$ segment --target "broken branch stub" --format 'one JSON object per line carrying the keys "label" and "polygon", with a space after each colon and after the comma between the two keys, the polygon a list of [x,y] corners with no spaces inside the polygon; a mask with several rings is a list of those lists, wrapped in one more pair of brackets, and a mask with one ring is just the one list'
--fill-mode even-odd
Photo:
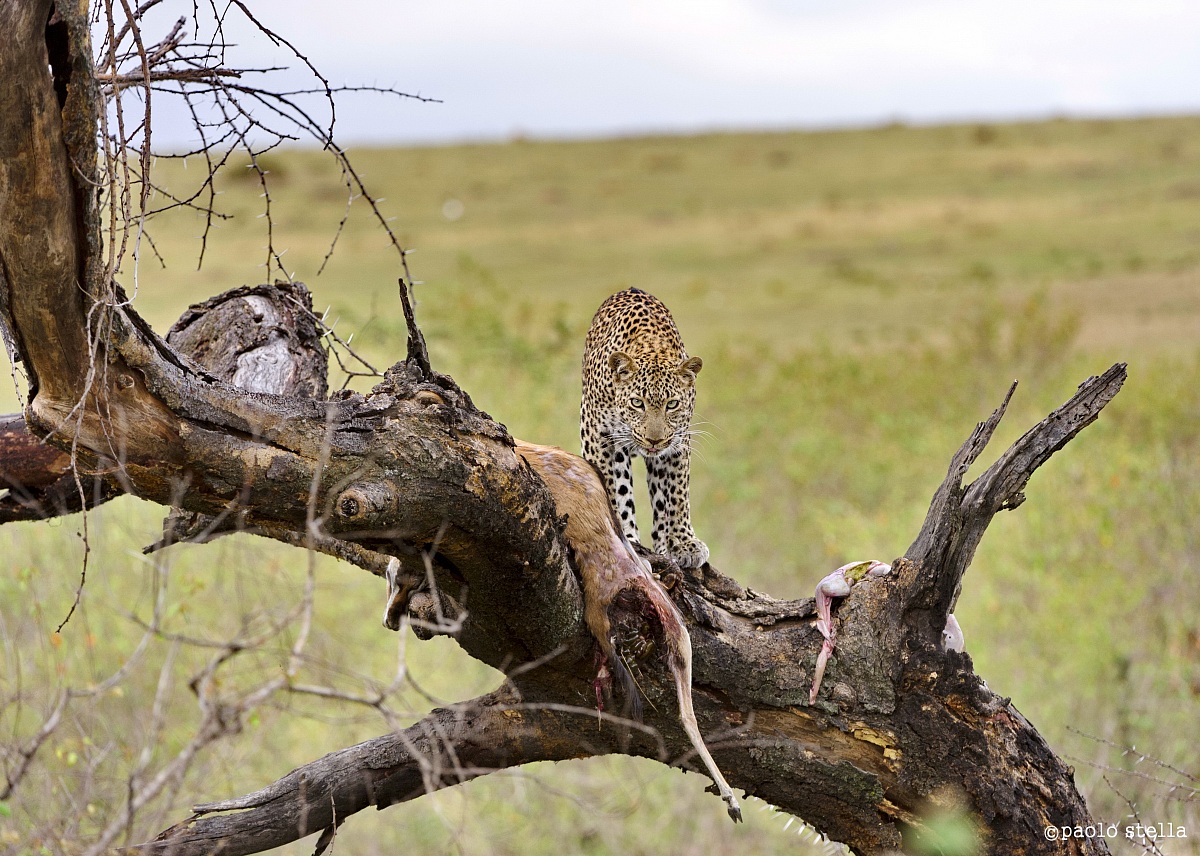
{"label": "broken branch stub", "polygon": [[328,357],[315,322],[311,294],[302,282],[279,281],[271,285],[242,286],[190,307],[169,330],[166,340],[176,351],[189,357],[214,376],[247,391],[305,398],[325,399],[328,391]]}

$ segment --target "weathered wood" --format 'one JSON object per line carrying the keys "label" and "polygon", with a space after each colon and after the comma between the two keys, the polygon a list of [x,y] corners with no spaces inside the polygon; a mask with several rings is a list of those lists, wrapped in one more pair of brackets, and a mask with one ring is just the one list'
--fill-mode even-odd
{"label": "weathered wood", "polygon": [[[814,657],[821,643],[812,599],[781,601],[745,590],[708,565],[700,575],[675,575],[674,597],[690,619],[695,652],[695,705],[711,749],[731,783],[790,812],[861,853],[888,852],[924,834],[923,814],[965,796],[990,852],[999,854],[1106,853],[1104,839],[1046,842],[1046,826],[1086,826],[1090,818],[1068,768],[1008,699],[999,697],[974,673],[970,655],[943,651],[910,628],[926,589],[914,582],[929,570],[933,591],[944,591],[946,579],[961,579],[964,538],[977,540],[996,511],[1007,508],[1038,467],[1097,415],[1125,381],[1123,365],[1081,384],[1078,394],[1027,433],[965,491],[959,482],[1003,416],[1004,405],[976,429],[956,454],[918,538],[891,578],[861,583],[839,609],[839,648],[822,698],[814,708],[806,705]],[[669,715],[650,718],[651,731],[607,719],[599,729],[589,698],[588,665],[563,655],[540,669],[517,675],[502,693],[510,727],[490,736],[505,748],[485,769],[472,765],[469,776],[422,777],[421,771],[450,757],[479,759],[477,732],[441,728],[448,712],[439,710],[404,732],[387,735],[313,761],[253,795],[197,807],[195,815],[136,851],[147,854],[249,854],[292,841],[369,806],[383,807],[499,769],[542,759],[623,752],[679,765],[688,743]],[[643,685],[655,709],[670,710],[670,685],[660,672]],[[486,720],[499,702],[495,695],[462,704],[451,715]],[[986,503],[976,498],[983,486],[1006,485]]]}
{"label": "weathered wood", "polygon": [[[325,399],[328,387],[328,358],[313,316],[311,295],[304,283],[280,281],[272,285],[242,286],[190,307],[170,329],[165,340],[173,349],[195,361],[216,378],[248,391],[303,398]],[[165,519],[162,539],[145,549],[146,553],[180,542],[207,542],[220,535],[247,529],[244,514],[232,513],[218,516],[176,509]]]}
{"label": "weathered wood", "polygon": [[166,337],[167,343],[178,352],[192,359],[215,377],[248,391],[306,398],[324,399],[327,394],[328,358],[313,316],[311,295],[303,283],[281,281],[271,285],[245,286],[231,290],[189,308],[171,328]]}
{"label": "weathered wood", "polygon": [[287,840],[329,830],[360,809],[401,803],[442,787],[456,785],[509,765],[511,759],[562,760],[579,757],[578,736],[570,711],[524,706],[509,686],[469,703],[435,711],[425,720],[399,733],[387,735],[326,756],[317,778],[309,767],[298,770],[267,788],[241,798],[197,806],[195,817],[161,833],[154,842],[126,849],[129,853],[158,854],[261,852]]}
{"label": "weathered wood", "polygon": [[[14,317],[7,331],[29,374],[32,390],[45,390],[53,400],[78,400],[83,392],[88,362],[87,326],[79,323],[85,293],[79,287],[85,278],[86,246],[79,233],[80,211],[79,188],[72,176],[66,138],[73,133],[63,125],[68,98],[74,110],[79,102],[79,86],[72,87],[72,54],[65,21],[50,27],[51,0],[0,3],[0,31],[5,34],[0,56],[0,116],[4,116],[4,132],[0,134],[0,212],[4,212],[0,233],[0,269],[10,288],[34,280],[41,286],[13,301],[8,294],[0,297],[0,313]],[[35,328],[46,335],[26,335]],[[95,163],[94,141],[90,162]]]}
{"label": "weathered wood", "polygon": [[1016,508],[1025,501],[1024,490],[1034,471],[1096,419],[1104,406],[1119,392],[1127,376],[1126,365],[1119,363],[1080,384],[1076,394],[1021,437],[976,480],[964,488],[962,478],[987,445],[1016,388],[1015,382],[999,408],[978,427],[952,460],[947,476],[936,492],[922,529],[906,554],[917,572],[912,574],[903,597],[905,611],[924,610],[930,621],[912,621],[909,626],[921,629],[926,640],[938,639],[948,613],[953,611],[961,586],[962,578],[991,519],[1000,511]]}
{"label": "weathered wood", "polygon": [[[242,286],[188,308],[167,334],[167,341],[179,354],[192,360],[216,378],[249,391],[310,398],[325,398],[327,388],[328,359],[315,323],[310,292],[302,282],[280,282],[273,285]],[[0,486],[9,492],[0,495],[0,522],[46,519],[93,507],[126,491],[120,481],[88,478],[77,483],[69,454],[43,441],[30,431],[22,415],[0,416]],[[181,511],[168,518],[163,538],[156,547],[187,540],[206,540],[243,526],[237,516],[216,517]]]}
{"label": "weathered wood", "polygon": [[[342,544],[344,557],[377,572],[392,556],[404,564],[436,542],[434,589],[411,602],[414,614],[432,599],[466,608],[457,640],[470,655],[511,672],[505,689],[454,711],[436,711],[416,726],[312,763],[251,798],[204,807],[145,853],[254,853],[335,824],[368,805],[383,806],[499,768],[541,759],[623,752],[690,766],[689,744],[675,716],[670,678],[652,654],[642,665],[642,688],[652,702],[644,728],[604,719],[596,729],[593,644],[584,624],[580,588],[552,495],[516,454],[505,428],[474,407],[466,393],[414,353],[368,395],[342,394],[329,401],[248,392],[211,376],[153,334],[99,271],[99,226],[85,179],[68,164],[88,164],[96,106],[70,109],[73,87],[85,97],[89,86],[67,71],[91,62],[82,11],[59,8],[65,27],[45,30],[47,3],[0,6],[0,92],[5,116],[31,117],[30,127],[0,124],[0,318],[34,382],[27,417],[37,433],[74,452],[81,472],[95,472],[144,497],[204,514],[234,517],[257,532],[295,544]],[[983,446],[998,415],[960,451],[909,557],[890,578],[860,583],[838,609],[839,647],[816,705],[806,700],[821,636],[813,626],[811,600],[783,602],[748,592],[713,570],[673,578],[673,595],[692,626],[696,716],[729,782],[802,818],[860,853],[887,853],[923,831],[923,815],[958,790],[993,853],[1106,853],[1102,838],[1049,844],[1040,833],[1045,824],[1087,824],[1089,813],[1066,768],[1016,710],[975,676],[969,655],[942,652],[936,638],[979,537],[996,510],[1015,505],[1032,472],[1100,411],[1125,374],[1116,366],[1016,444],[986,476],[964,491],[960,471]],[[41,260],[23,250],[25,206],[37,203],[49,256]],[[450,748],[470,765],[447,776],[422,775]],[[65,82],[66,102],[55,97],[55,80]]]}
{"label": "weathered wood", "polygon": [[33,436],[27,429],[24,418],[19,414],[0,416],[0,487],[22,490],[38,490],[48,487],[70,470],[70,456],[66,452],[42,442]]}
{"label": "weathered wood", "polygon": [[0,523],[45,519],[78,511],[85,506],[93,507],[121,493],[120,489],[105,482],[103,478],[82,475],[77,482],[68,452],[47,444],[29,431],[23,415],[13,414],[0,417]]}

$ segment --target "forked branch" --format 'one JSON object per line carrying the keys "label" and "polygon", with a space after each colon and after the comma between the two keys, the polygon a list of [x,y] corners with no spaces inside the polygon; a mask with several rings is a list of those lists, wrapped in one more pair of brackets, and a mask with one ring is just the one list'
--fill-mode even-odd
{"label": "forked branch", "polygon": [[[963,789],[977,809],[980,835],[1003,853],[1107,853],[1103,839],[1047,844],[1043,826],[1087,824],[1087,814],[1068,770],[1009,701],[995,696],[972,671],[970,658],[926,643],[914,618],[934,609],[919,606],[925,591],[943,591],[928,581],[960,580],[973,548],[996,511],[1011,507],[1037,468],[1095,418],[1125,380],[1123,365],[1085,382],[1071,399],[1020,438],[977,481],[962,489],[961,478],[994,431],[1013,391],[955,454],[920,534],[893,578],[860,586],[840,609],[842,644],[828,699],[807,708],[805,688],[820,637],[812,628],[813,600],[781,601],[750,593],[709,566],[700,578],[676,581],[675,596],[691,617],[697,664],[697,704],[714,752],[733,784],[803,818],[860,853],[881,852],[926,833],[921,817],[945,797],[947,785]],[[353,813],[370,806],[381,807],[525,762],[622,752],[667,760],[684,745],[670,716],[651,716],[642,728],[605,717],[601,729],[581,727],[598,715],[586,703],[587,662],[572,665],[573,679],[561,671],[571,657],[560,656],[539,669],[521,673],[492,695],[446,710],[435,711],[418,724],[308,763],[262,791],[233,800],[196,806],[194,815],[138,850],[155,854],[253,854],[317,831],[331,833]],[[481,728],[500,753],[480,755]],[[665,686],[650,685],[653,700],[663,699]]]}
{"label": "forked branch", "polygon": [[946,477],[937,490],[920,532],[904,556],[911,562],[904,577],[901,612],[921,612],[928,620],[914,620],[911,627],[927,641],[937,640],[958,598],[963,576],[993,516],[1003,510],[1015,509],[1026,500],[1024,490],[1036,470],[1094,420],[1120,390],[1127,376],[1126,364],[1119,363],[1082,383],[1075,395],[1024,434],[973,482],[964,487],[962,479],[987,445],[1004,414],[1017,386],[1013,384],[1000,406],[981,423],[953,457]]}

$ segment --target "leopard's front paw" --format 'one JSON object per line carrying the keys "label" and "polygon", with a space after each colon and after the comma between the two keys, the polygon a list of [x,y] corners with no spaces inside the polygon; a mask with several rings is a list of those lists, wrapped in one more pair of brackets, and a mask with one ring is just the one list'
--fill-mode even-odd
{"label": "leopard's front paw", "polygon": [[706,544],[697,538],[689,537],[672,539],[662,552],[682,568],[699,568],[709,560],[710,552]]}

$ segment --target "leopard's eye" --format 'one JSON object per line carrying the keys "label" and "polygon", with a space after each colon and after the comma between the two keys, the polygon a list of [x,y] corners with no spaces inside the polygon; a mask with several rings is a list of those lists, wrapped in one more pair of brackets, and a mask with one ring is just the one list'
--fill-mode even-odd
{"label": "leopard's eye", "polygon": [[680,401],[677,399],[671,399],[666,402],[666,412],[672,412],[677,410],[680,406]]}
{"label": "leopard's eye", "polygon": [[644,410],[645,406],[644,401],[639,398],[635,397],[630,399],[631,406],[639,410]]}

